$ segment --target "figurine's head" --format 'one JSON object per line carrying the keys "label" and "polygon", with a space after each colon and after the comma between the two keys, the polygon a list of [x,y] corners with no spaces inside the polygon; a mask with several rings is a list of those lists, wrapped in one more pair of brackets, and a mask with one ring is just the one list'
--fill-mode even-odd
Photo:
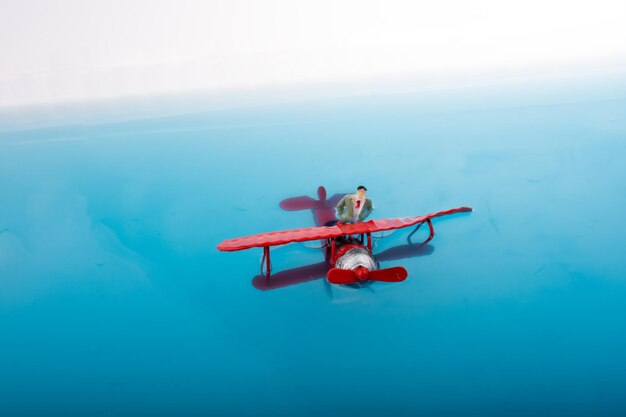
{"label": "figurine's head", "polygon": [[357,194],[358,198],[364,198],[366,194],[367,190],[366,186],[360,185],[357,187]]}

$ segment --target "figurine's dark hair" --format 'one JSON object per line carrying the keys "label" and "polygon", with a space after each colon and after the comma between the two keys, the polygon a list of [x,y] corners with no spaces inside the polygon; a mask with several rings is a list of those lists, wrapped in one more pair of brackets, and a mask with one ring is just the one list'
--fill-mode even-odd
{"label": "figurine's dark hair", "polygon": [[361,185],[360,184],[357,188],[357,190],[365,189],[363,190],[367,191],[367,188],[365,186]]}

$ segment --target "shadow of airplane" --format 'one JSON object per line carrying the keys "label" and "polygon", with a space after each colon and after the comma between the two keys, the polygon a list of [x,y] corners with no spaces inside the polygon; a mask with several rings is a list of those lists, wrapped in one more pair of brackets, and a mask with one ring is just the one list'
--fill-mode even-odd
{"label": "shadow of airplane", "polygon": [[339,220],[336,217],[336,206],[339,202],[347,193],[333,195],[330,199],[327,199],[327,193],[325,187],[319,185],[317,192],[318,200],[305,196],[294,197],[283,200],[279,203],[279,207],[286,211],[311,210],[316,226],[323,226],[330,222]]}

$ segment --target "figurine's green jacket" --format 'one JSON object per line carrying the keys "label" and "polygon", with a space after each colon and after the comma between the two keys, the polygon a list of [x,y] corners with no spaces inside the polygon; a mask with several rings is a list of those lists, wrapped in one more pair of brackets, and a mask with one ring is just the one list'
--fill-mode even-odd
{"label": "figurine's green jacket", "polygon": [[[342,223],[350,223],[352,218],[354,214],[354,206],[355,202],[356,194],[347,194],[340,200],[336,207],[337,211],[337,215]],[[362,221],[369,216],[373,209],[372,200],[366,197],[362,208],[359,214],[358,219],[359,222]]]}

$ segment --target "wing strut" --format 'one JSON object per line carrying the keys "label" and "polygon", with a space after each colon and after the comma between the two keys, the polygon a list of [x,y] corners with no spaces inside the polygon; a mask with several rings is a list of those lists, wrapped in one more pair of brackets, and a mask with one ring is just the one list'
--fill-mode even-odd
{"label": "wing strut", "polygon": [[270,251],[270,247],[268,246],[264,246],[263,249],[263,254],[261,262],[261,275],[263,275],[263,266],[265,263],[266,267],[266,272],[265,276],[268,278],[270,277],[271,271]]}

